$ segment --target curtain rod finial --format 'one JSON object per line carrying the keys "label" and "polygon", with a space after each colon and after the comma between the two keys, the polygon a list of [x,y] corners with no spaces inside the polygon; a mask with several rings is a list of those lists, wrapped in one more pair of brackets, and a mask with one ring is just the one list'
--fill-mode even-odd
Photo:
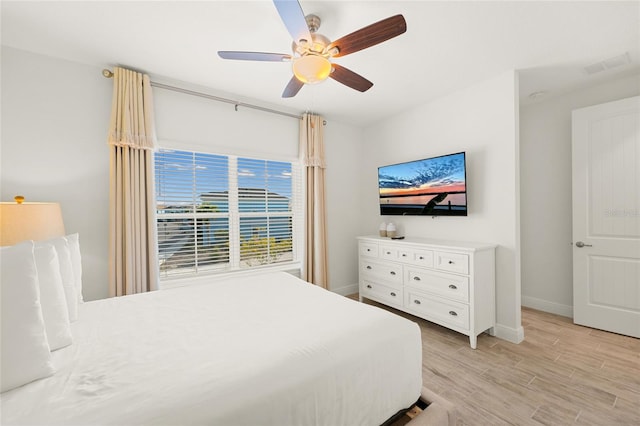
{"label": "curtain rod finial", "polygon": [[113,73],[111,70],[107,69],[103,69],[102,71],[102,75],[106,78],[112,78],[114,74]]}

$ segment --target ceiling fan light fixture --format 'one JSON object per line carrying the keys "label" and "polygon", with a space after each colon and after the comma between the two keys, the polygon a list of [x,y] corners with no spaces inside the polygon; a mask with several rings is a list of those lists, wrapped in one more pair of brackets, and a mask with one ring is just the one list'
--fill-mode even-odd
{"label": "ceiling fan light fixture", "polygon": [[293,72],[297,79],[306,84],[313,84],[321,82],[328,78],[332,70],[331,62],[325,57],[317,55],[306,55],[294,60],[292,66]]}

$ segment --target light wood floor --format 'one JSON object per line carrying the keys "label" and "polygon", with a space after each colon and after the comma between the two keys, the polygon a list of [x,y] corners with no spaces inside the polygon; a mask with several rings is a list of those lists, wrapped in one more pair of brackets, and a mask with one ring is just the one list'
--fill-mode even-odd
{"label": "light wood floor", "polygon": [[580,424],[604,426],[615,425],[640,425],[640,339],[628,337],[575,325],[571,319],[526,308],[522,308],[522,321],[525,333],[525,341],[516,345],[483,333],[479,338],[477,350],[470,349],[468,337],[426,321],[365,299],[365,303],[382,307],[417,322],[422,330],[423,350],[423,384],[458,406],[459,425],[559,425]]}

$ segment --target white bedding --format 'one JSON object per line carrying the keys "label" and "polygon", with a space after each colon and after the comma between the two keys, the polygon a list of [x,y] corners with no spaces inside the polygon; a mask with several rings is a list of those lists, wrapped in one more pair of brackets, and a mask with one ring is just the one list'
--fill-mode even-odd
{"label": "white bedding", "polygon": [[421,388],[421,341],[419,328],[415,323],[380,309],[359,303],[316,287],[285,273],[268,274],[226,279],[213,283],[80,304],[79,320],[72,325],[74,344],[54,352],[55,375],[4,393],[0,396],[2,425],[25,424],[103,424],[126,425],[140,424],[277,425],[377,425],[418,399]]}

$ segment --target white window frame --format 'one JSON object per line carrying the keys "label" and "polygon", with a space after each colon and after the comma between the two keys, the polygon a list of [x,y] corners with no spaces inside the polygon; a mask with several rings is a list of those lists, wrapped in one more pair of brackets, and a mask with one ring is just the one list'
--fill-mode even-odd
{"label": "white window frame", "polygon": [[[212,276],[221,277],[240,274],[249,275],[272,270],[286,271],[299,276],[301,271],[304,234],[304,201],[303,168],[299,158],[268,158],[263,154],[253,155],[210,152],[181,146],[162,146],[157,150],[166,150],[183,151],[193,153],[224,156],[228,158],[229,198],[229,212],[162,214],[157,214],[156,220],[170,218],[185,218],[197,220],[203,218],[227,218],[229,222],[229,264],[221,267],[209,266],[192,274],[160,276],[160,288],[165,289],[203,282],[210,282]],[[292,208],[290,212],[239,212],[239,203],[237,163],[238,158],[244,158],[262,161],[271,161],[286,162],[291,164],[292,186]],[[240,267],[240,218],[253,216],[258,217],[272,217],[283,216],[292,218],[292,254],[293,260],[289,261],[249,267]],[[157,249],[155,255],[160,255]],[[194,233],[198,228],[194,226]]]}

